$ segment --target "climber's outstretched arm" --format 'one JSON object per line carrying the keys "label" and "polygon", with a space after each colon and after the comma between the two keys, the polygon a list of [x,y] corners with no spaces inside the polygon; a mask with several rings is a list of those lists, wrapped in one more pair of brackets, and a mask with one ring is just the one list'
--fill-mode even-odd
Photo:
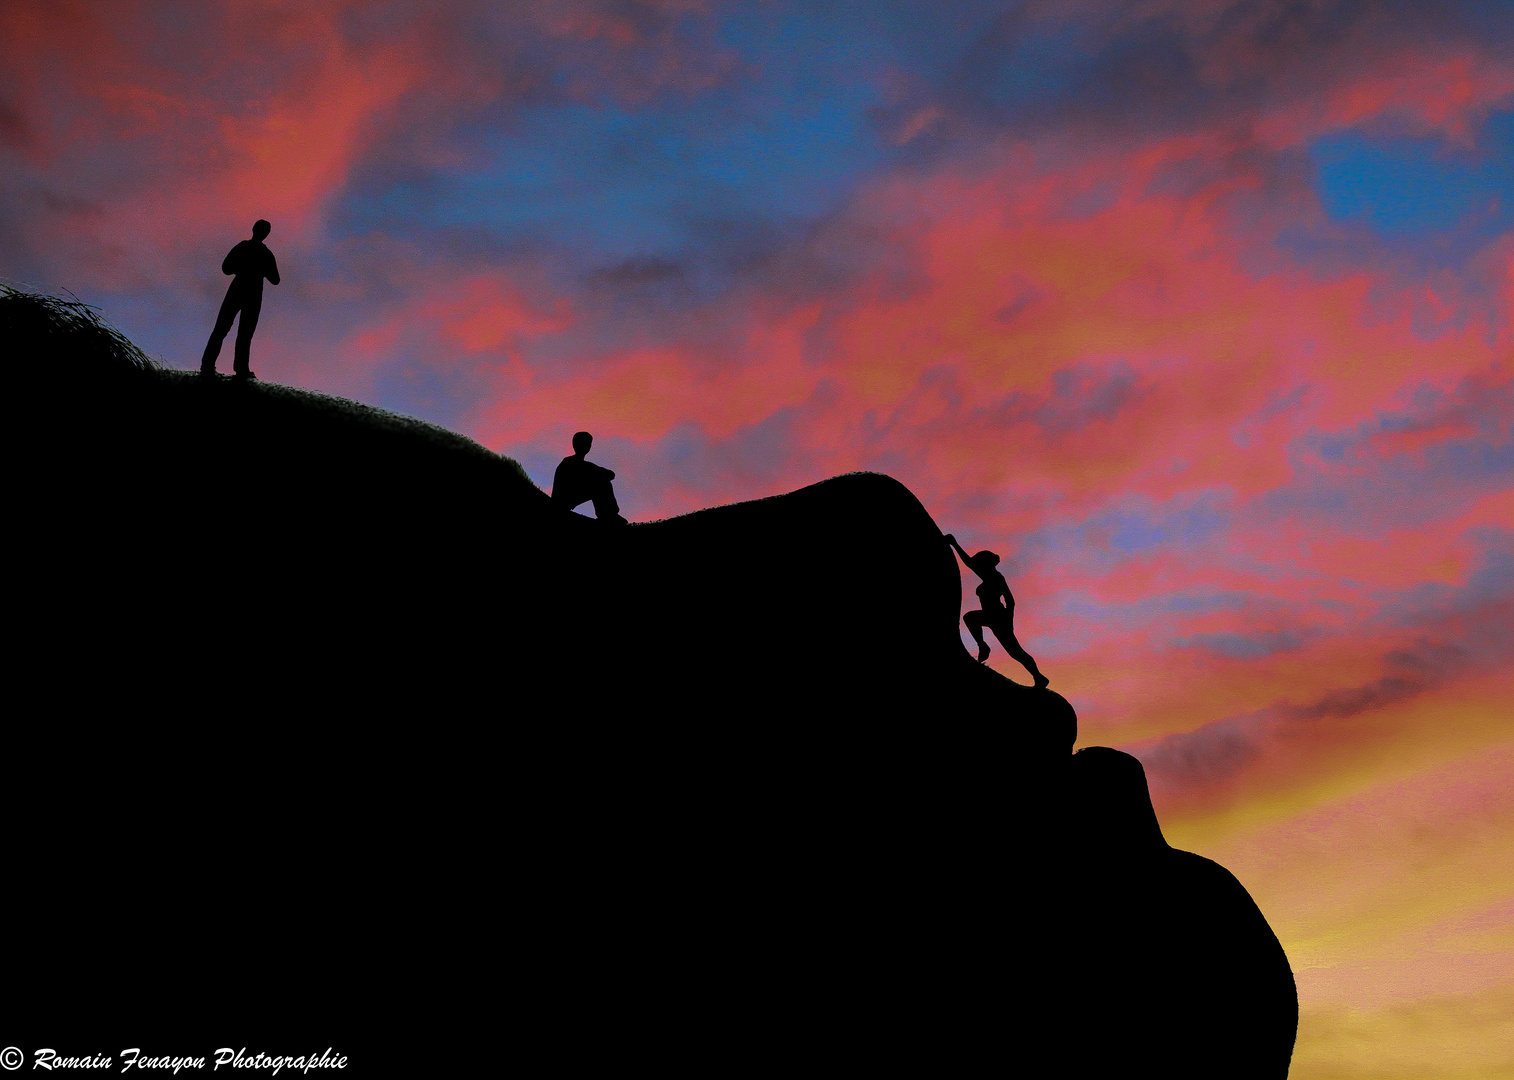
{"label": "climber's outstretched arm", "polygon": [[970,569],[976,570],[972,565],[968,556],[952,534],[946,534],[944,538],[953,547],[964,564]]}

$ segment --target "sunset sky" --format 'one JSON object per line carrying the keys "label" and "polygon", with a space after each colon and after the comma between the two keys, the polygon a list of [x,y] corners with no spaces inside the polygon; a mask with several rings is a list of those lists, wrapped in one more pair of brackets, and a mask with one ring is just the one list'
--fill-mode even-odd
{"label": "sunset sky", "polygon": [[[943,529],[1003,556],[1022,640],[1080,716],[1080,745],[1117,745],[1144,760],[1169,841],[1224,863],[1255,896],[1293,960],[1303,1009],[1294,1078],[1477,1078],[1514,1075],[1514,262],[1514,3],[1167,0],[856,2],[89,2],[0,0],[0,279],[50,291],[71,290],[169,366],[195,368],[227,282],[219,262],[264,217],[284,280],[268,288],[251,360],[261,378],[347,396],[446,425],[516,459],[545,487],[574,430],[588,429],[633,522],[790,490],[854,469],[883,471],[908,484]],[[990,664],[1028,682],[996,649]]]}

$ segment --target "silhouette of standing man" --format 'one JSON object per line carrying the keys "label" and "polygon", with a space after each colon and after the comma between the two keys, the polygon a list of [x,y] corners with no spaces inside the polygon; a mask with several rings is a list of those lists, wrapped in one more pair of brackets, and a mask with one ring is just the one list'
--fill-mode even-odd
{"label": "silhouette of standing man", "polygon": [[997,554],[986,550],[969,557],[950,533],[943,537],[956,551],[964,563],[978,575],[982,582],[976,589],[982,610],[967,612],[962,618],[979,648],[979,663],[985,662],[990,653],[990,648],[984,639],[983,630],[985,626],[993,630],[1005,651],[1031,673],[1036,688],[1044,688],[1050,682],[1039,670],[1034,660],[1016,639],[1013,629],[1013,615],[1015,602],[1004,578],[996,569],[1000,560]]}
{"label": "silhouette of standing man", "polygon": [[586,501],[592,501],[597,519],[627,525],[626,519],[621,516],[611,483],[616,473],[584,460],[592,445],[592,434],[582,431],[574,434],[572,442],[575,453],[563,459],[555,471],[551,499],[564,504],[570,510]]}
{"label": "silhouette of standing man", "polygon": [[235,318],[240,315],[234,355],[234,373],[238,378],[256,379],[249,366],[250,343],[260,315],[264,278],[276,286],[281,281],[273,253],[262,243],[271,231],[270,222],[260,219],[253,225],[253,238],[237,244],[226,257],[222,266],[223,274],[235,276],[227,292],[203,356],[200,370],[202,375],[213,375],[222,344]]}

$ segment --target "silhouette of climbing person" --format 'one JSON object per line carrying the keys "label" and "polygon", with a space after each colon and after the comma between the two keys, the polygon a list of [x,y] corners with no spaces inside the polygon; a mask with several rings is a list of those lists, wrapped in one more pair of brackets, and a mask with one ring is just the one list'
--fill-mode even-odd
{"label": "silhouette of climbing person", "polygon": [[573,455],[564,458],[555,471],[551,498],[571,510],[586,501],[592,501],[597,520],[626,525],[626,519],[620,515],[612,484],[615,472],[585,461],[592,444],[592,434],[580,430],[572,436]]}
{"label": "silhouette of climbing person", "polygon": [[968,612],[962,617],[979,649],[978,661],[984,663],[991,652],[983,634],[984,626],[992,629],[1005,651],[1032,675],[1036,688],[1045,688],[1050,682],[1039,670],[1035,661],[1018,642],[1013,630],[1014,599],[1003,576],[996,568],[1000,560],[998,554],[985,550],[970,557],[950,533],[944,538],[954,548],[964,564],[983,581],[976,589],[982,610]]}
{"label": "silhouette of climbing person", "polygon": [[213,375],[222,344],[234,320],[240,315],[234,355],[234,375],[246,379],[256,379],[249,365],[250,343],[260,315],[264,278],[276,286],[281,281],[273,253],[262,243],[271,231],[271,224],[264,219],[254,223],[252,239],[239,242],[228,254],[222,264],[223,274],[235,276],[227,292],[202,358],[200,371],[202,375]]}

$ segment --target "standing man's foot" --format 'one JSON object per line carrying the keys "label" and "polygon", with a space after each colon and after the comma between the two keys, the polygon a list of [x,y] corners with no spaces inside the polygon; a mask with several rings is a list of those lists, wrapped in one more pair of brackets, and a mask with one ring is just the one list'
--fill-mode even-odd
{"label": "standing man's foot", "polygon": [[979,642],[978,663],[984,663],[990,654],[990,648],[986,642]]}
{"label": "standing man's foot", "polygon": [[1033,676],[1035,689],[1045,689],[1049,684],[1049,679],[1042,674],[1037,673]]}
{"label": "standing man's foot", "polygon": [[239,370],[234,372],[234,378],[243,380],[256,381],[258,377],[250,370]]}
{"label": "standing man's foot", "polygon": [[212,378],[217,374],[214,367],[202,367],[199,370],[199,375],[208,378]]}

